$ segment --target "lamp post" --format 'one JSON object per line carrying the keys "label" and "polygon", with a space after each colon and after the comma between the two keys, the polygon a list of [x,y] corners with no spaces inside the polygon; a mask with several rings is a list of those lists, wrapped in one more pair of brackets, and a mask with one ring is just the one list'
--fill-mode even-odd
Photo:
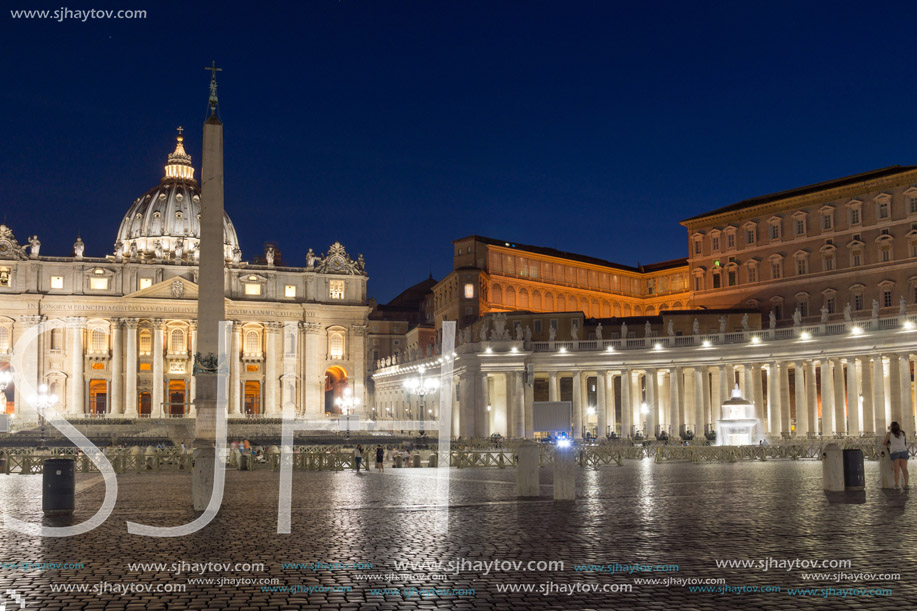
{"label": "lamp post", "polygon": [[407,378],[404,383],[405,390],[410,394],[416,394],[420,400],[420,434],[422,437],[425,433],[424,427],[425,411],[424,398],[426,394],[435,392],[439,385],[438,379],[434,377],[424,378],[425,367],[421,366],[418,370],[419,376]]}
{"label": "lamp post", "polygon": [[350,387],[346,387],[343,391],[342,395],[335,399],[335,404],[343,411],[346,421],[346,436],[349,440],[350,434],[350,426],[349,411],[360,404],[359,398],[354,397]]}
{"label": "lamp post", "polygon": [[38,389],[38,394],[32,398],[32,402],[35,406],[39,414],[40,420],[41,433],[39,449],[44,449],[46,437],[46,421],[44,411],[57,403],[57,396],[53,394],[49,394],[49,387],[45,384],[41,384]]}

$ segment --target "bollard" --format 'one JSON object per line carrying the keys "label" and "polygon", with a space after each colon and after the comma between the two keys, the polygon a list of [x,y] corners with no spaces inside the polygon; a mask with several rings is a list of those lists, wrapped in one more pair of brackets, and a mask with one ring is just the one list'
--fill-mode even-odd
{"label": "bollard", "polygon": [[57,515],[72,514],[75,507],[75,465],[72,459],[51,458],[44,461],[42,488],[42,510],[47,515]]}
{"label": "bollard", "polygon": [[879,489],[894,489],[894,468],[890,457],[890,453],[887,448],[883,448],[878,452],[879,456]]}
{"label": "bollard", "polygon": [[435,451],[430,455],[429,460],[429,467],[432,468],[436,468],[438,463],[438,457],[436,452]]}
{"label": "bollard", "polygon": [[539,468],[540,448],[537,443],[530,441],[524,441],[519,446],[517,450],[519,459],[518,460],[516,477],[517,481],[517,496],[524,497],[535,497],[540,495],[539,474]]}
{"label": "bollard", "polygon": [[418,453],[413,455],[412,460],[412,467],[417,468],[421,467],[421,460],[420,456],[418,451]]}
{"label": "bollard", "polygon": [[403,465],[403,458],[399,453],[395,458],[395,468],[401,468]]}
{"label": "bollard", "polygon": [[825,446],[822,455],[823,489],[832,492],[843,492],[845,489],[844,476],[843,453],[841,449],[837,444],[832,443]]}
{"label": "bollard", "polygon": [[555,451],[554,460],[554,500],[557,501],[575,500],[575,461],[574,448],[570,447],[557,447]]}

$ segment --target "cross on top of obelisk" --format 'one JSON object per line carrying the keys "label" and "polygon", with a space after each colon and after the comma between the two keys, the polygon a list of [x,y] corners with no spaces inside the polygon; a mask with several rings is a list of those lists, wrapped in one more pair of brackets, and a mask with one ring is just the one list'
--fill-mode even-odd
{"label": "cross on top of obelisk", "polygon": [[177,129],[180,137],[183,133],[183,127],[181,126],[180,125]]}
{"label": "cross on top of obelisk", "polygon": [[205,70],[211,71],[210,94],[209,102],[212,114],[215,114],[218,103],[217,91],[216,72],[222,71],[222,68],[217,68],[213,60],[211,67],[205,67]]}

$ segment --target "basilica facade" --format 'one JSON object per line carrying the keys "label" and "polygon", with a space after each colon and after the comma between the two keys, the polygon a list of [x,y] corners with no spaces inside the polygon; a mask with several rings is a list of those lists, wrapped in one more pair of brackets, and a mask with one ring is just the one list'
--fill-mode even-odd
{"label": "basilica facade", "polygon": [[[113,252],[105,257],[84,257],[84,243],[78,236],[69,257],[42,251],[39,236],[13,233],[30,229],[0,226],[0,370],[15,370],[14,380],[0,395],[3,411],[16,417],[38,384],[46,384],[58,400],[56,408],[70,418],[108,417],[131,418],[193,417],[195,392],[192,367],[196,341],[201,192],[181,134],[160,182],[129,205],[115,237]],[[235,227],[227,214],[223,221],[225,309],[231,328],[226,336],[231,380],[228,409],[230,417],[279,416],[284,407],[295,407],[297,413],[314,418],[342,412],[338,399],[344,394],[357,398],[360,411],[364,408],[366,305],[367,277],[363,257],[352,258],[343,245],[335,242],[322,254],[310,249],[302,268],[275,264],[275,251],[269,246],[258,264],[243,260]]]}

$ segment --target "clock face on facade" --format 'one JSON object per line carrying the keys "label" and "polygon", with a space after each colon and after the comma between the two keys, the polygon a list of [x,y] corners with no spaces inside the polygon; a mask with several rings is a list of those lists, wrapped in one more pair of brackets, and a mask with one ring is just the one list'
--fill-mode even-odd
{"label": "clock face on facade", "polygon": [[342,269],[343,265],[343,261],[339,258],[335,257],[337,258],[332,259],[331,266],[334,270],[338,270]]}
{"label": "clock face on facade", "polygon": [[9,242],[5,241],[0,241],[0,253],[7,253],[11,251],[11,246]]}

